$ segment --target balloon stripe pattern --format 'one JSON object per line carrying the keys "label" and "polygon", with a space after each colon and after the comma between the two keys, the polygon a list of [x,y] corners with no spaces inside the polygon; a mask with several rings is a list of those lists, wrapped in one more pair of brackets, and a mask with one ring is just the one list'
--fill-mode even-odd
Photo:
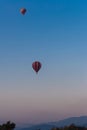
{"label": "balloon stripe pattern", "polygon": [[32,67],[37,74],[40,69],[42,65],[39,61],[36,61],[32,63]]}

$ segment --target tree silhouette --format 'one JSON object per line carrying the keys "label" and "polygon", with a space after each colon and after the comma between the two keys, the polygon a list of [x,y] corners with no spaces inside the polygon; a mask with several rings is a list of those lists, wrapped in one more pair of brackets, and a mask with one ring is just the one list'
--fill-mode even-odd
{"label": "tree silhouette", "polygon": [[16,124],[12,122],[12,123],[9,121],[6,122],[8,123],[0,125],[0,130],[13,130],[15,128]]}
{"label": "tree silhouette", "polygon": [[54,127],[50,130],[87,130],[87,128],[86,127],[76,126],[75,124],[71,124],[71,125],[63,127],[63,128]]}

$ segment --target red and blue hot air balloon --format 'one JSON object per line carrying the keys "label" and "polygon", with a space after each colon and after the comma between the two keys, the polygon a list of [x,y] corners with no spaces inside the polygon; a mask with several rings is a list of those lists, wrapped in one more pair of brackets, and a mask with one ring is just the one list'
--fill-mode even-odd
{"label": "red and blue hot air balloon", "polygon": [[41,69],[42,65],[39,61],[36,61],[32,63],[32,67],[37,74],[40,69]]}
{"label": "red and blue hot air balloon", "polygon": [[25,14],[27,10],[25,8],[21,8],[20,11],[20,12],[23,16]]}

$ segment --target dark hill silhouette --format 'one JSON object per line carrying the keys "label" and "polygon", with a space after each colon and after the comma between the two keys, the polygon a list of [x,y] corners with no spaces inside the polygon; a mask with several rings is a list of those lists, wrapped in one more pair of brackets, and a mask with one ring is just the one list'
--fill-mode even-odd
{"label": "dark hill silhouette", "polygon": [[84,127],[82,126],[87,127],[87,116],[82,116],[78,117],[73,117],[67,118],[63,120],[52,122],[44,123],[36,125],[31,125],[33,126],[23,128],[23,127],[16,130],[40,130],[38,129],[43,130],[51,130],[51,128],[56,127],[61,127],[68,126],[72,124],[75,124],[76,126],[80,126]]}
{"label": "dark hill silhouette", "polygon": [[87,116],[82,116],[78,117],[72,117],[62,120],[50,123],[52,124],[50,125],[56,125],[54,126],[62,127],[67,126],[73,123],[74,124],[78,126],[86,126],[87,128]]}

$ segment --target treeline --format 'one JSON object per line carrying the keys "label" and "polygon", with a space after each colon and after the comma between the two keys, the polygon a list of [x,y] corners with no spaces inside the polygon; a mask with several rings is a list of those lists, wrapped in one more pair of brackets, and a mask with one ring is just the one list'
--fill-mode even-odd
{"label": "treeline", "polygon": [[[87,127],[76,126],[75,124],[71,124],[71,125],[63,127],[59,128],[61,127],[54,127],[50,130],[87,130]],[[16,126],[16,124],[12,122],[8,121],[7,122],[7,123],[0,125],[0,130],[14,130],[14,129]],[[40,130],[42,129],[37,129]]]}
{"label": "treeline", "polygon": [[50,130],[87,130],[87,127],[75,126],[77,125],[72,124],[71,125],[60,128],[56,127],[55,127]]}
{"label": "treeline", "polygon": [[7,121],[7,123],[0,125],[0,130],[13,130],[15,128],[16,124],[12,122],[12,123],[9,121]]}

